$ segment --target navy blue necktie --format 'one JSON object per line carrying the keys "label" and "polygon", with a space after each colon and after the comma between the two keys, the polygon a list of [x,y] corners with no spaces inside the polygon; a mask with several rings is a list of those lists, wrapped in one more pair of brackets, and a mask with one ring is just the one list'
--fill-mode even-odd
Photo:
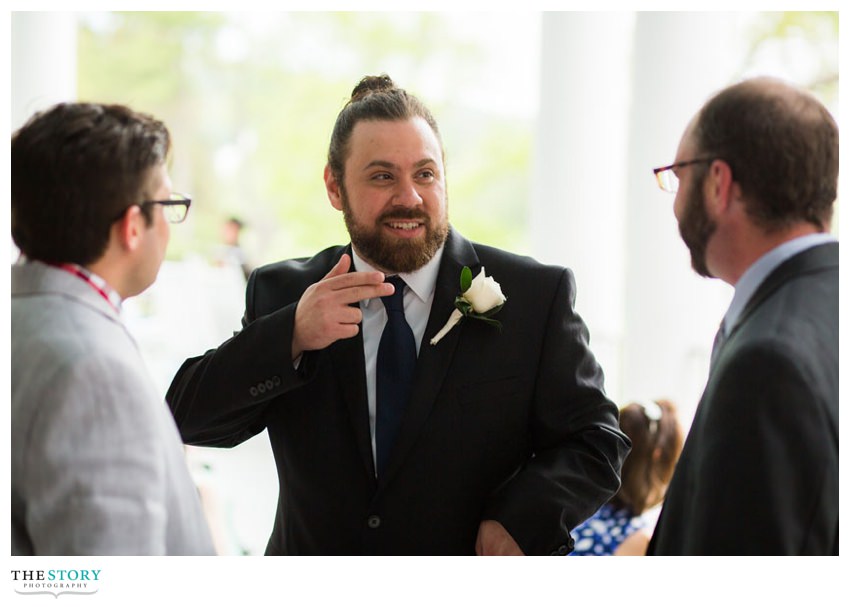
{"label": "navy blue necktie", "polygon": [[715,337],[710,357],[710,371],[714,369],[720,351],[726,339],[725,328],[725,318],[721,322]]}
{"label": "navy blue necktie", "polygon": [[397,436],[405,410],[409,400],[417,355],[414,335],[404,316],[403,298],[405,283],[399,276],[393,276],[386,279],[395,286],[395,294],[381,298],[387,311],[387,321],[380,340],[377,356],[376,379],[376,468],[379,476],[385,471],[390,452]]}

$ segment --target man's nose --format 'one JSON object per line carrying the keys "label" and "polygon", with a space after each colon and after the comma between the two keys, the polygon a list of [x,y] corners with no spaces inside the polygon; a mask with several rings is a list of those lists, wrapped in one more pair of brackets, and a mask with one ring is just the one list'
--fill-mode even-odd
{"label": "man's nose", "polygon": [[396,191],[394,194],[392,202],[394,206],[413,207],[423,204],[423,200],[417,189],[416,184],[412,179],[404,179],[399,181]]}

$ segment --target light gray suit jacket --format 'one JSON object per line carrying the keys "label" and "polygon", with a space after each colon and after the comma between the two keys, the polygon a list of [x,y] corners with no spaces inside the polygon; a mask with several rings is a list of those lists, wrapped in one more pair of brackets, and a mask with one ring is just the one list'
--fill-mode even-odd
{"label": "light gray suit jacket", "polygon": [[12,555],[214,554],[214,549],[197,492],[188,472],[181,441],[167,406],[157,393],[134,341],[108,302],[86,283],[68,272],[35,261],[12,267],[11,320],[11,475]]}

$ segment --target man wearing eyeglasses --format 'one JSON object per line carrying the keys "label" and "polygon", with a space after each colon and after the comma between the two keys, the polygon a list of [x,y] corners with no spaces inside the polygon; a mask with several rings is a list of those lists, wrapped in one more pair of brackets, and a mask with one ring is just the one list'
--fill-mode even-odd
{"label": "man wearing eyeglasses", "polygon": [[214,549],[172,417],[146,371],[138,347],[120,319],[121,301],[145,290],[156,278],[169,238],[169,223],[183,221],[191,199],[173,192],[165,164],[171,139],[163,123],[122,106],[66,103],[35,115],[11,137],[11,231],[22,257],[12,268],[11,291],[12,555],[80,555],[213,554]]}
{"label": "man wearing eyeglasses", "polygon": [[824,106],[811,95],[774,79],[758,78],[729,87],[710,99],[685,130],[674,164],[654,170],[662,188],[675,193],[674,212],[695,271],[703,276],[717,277],[735,287],[735,294],[716,336],[708,381],[667,494],[663,511],[649,547],[649,554],[838,554],[838,243],[828,232],[836,199],[839,149],[837,125]]}

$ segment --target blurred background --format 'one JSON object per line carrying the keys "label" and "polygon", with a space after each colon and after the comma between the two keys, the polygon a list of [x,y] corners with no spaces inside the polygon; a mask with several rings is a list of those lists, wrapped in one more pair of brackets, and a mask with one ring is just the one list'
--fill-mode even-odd
{"label": "blurred background", "polygon": [[[577,308],[589,326],[592,348],[605,369],[607,391],[619,405],[634,399],[669,398],[677,404],[687,428],[706,379],[711,341],[733,293],[730,286],[694,275],[672,213],[673,196],[657,188],[651,169],[672,162],[684,126],[713,92],[746,76],[773,75],[810,89],[838,116],[838,12],[514,12],[417,12],[12,12],[11,17],[11,129],[16,129],[34,112],[64,100],[119,102],[154,115],[167,123],[175,141],[171,173],[175,190],[190,193],[194,201],[186,223],[173,227],[168,257],[153,288],[126,303],[123,315],[139,343],[163,396],[181,361],[219,344],[241,326],[246,267],[313,253],[332,244],[348,242],[341,216],[328,203],[321,177],[335,117],[362,75],[386,73],[429,105],[440,125],[446,150],[450,223],[468,238],[572,268],[578,285]],[[262,554],[272,525],[278,487],[268,440],[263,434],[232,450],[189,449],[188,454],[222,554]]]}

